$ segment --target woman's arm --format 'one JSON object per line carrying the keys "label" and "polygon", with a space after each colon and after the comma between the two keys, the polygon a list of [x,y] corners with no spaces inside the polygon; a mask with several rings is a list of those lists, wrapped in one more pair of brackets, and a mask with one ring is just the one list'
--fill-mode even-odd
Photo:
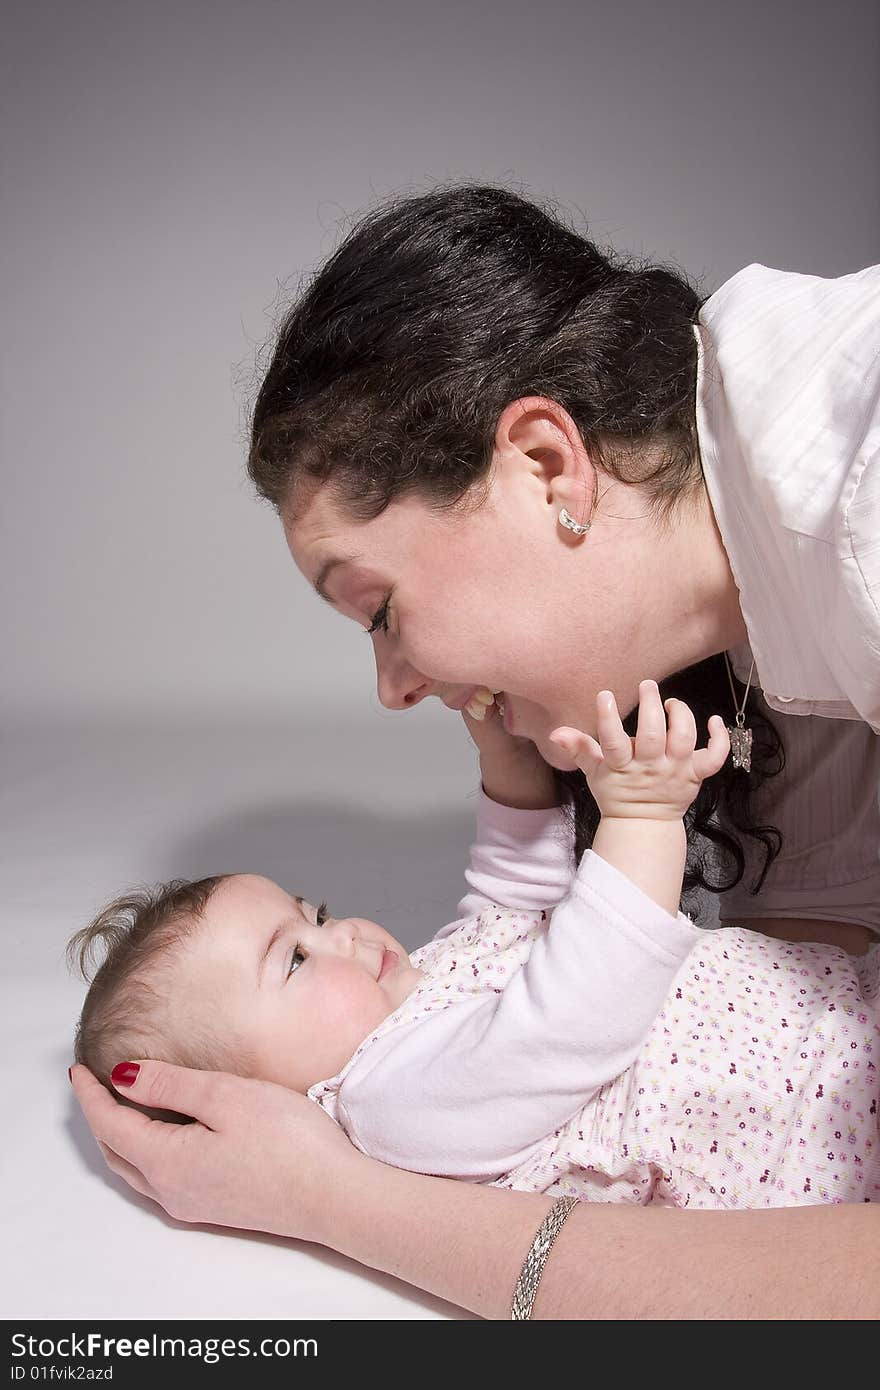
{"label": "woman's arm", "polygon": [[[542,1275],[532,1317],[545,1320],[770,1319],[873,1319],[880,1315],[880,1207],[844,1205],[751,1212],[689,1211],[659,1207],[581,1203],[564,1224]],[[541,1195],[476,1186],[412,1174],[368,1161],[358,1190],[334,1204],[327,1243],[342,1253],[491,1319],[509,1319],[512,1295],[525,1254],[553,1199]]]}
{"label": "woman's arm", "polygon": [[[744,918],[740,924],[745,928],[780,940],[794,942],[815,942],[836,946],[852,955],[864,955],[877,939],[867,927],[848,922],[825,921],[807,918]],[[735,925],[732,921],[724,921],[724,927]]]}
{"label": "woman's arm", "polygon": [[[506,1319],[522,1262],[551,1198],[428,1177],[380,1165],[358,1153],[329,1118],[305,1098],[272,1084],[143,1062],[135,1084],[124,1092],[141,1103],[198,1115],[200,1122],[189,1126],[166,1125],[118,1103],[83,1066],[72,1069],[76,1095],[112,1169],[179,1220],[263,1231],[316,1242],[490,1319]],[[880,1317],[880,1205],[842,1205],[757,1212],[695,1212],[664,1208],[581,1204],[564,1225],[545,1268],[534,1307],[535,1319],[864,1319]]]}

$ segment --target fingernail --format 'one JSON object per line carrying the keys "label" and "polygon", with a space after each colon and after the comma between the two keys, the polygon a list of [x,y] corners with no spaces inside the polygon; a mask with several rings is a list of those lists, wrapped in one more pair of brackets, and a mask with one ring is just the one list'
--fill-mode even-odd
{"label": "fingernail", "polygon": [[137,1079],[140,1069],[139,1064],[130,1062],[125,1062],[116,1065],[111,1072],[111,1080],[114,1085],[118,1086],[129,1087],[133,1085]]}

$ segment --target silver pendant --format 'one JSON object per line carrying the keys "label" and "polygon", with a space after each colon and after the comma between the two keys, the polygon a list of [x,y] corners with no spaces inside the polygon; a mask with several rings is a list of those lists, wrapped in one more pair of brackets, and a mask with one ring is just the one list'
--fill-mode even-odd
{"label": "silver pendant", "polygon": [[728,727],[730,738],[732,762],[734,768],[739,768],[747,772],[751,771],[751,753],[753,737],[751,729],[745,728],[737,722],[737,727]]}

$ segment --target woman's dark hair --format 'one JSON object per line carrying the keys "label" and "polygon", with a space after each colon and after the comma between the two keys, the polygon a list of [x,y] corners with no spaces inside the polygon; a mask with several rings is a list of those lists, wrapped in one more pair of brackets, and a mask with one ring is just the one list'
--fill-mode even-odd
{"label": "woman's dark hair", "polygon": [[459,500],[488,475],[498,417],[510,402],[526,395],[545,395],[565,406],[601,467],[624,481],[643,481],[661,514],[701,482],[693,405],[697,356],[693,324],[700,302],[697,292],[675,270],[614,259],[533,203],[498,187],[464,186],[391,202],[364,218],[319,272],[284,321],[253,412],[249,470],[260,494],[281,510],[294,505],[297,482],[331,480],[340,502],[354,519],[370,519],[408,491],[442,508]]}
{"label": "woman's dark hair", "polygon": [[[702,479],[695,419],[697,290],[674,268],[630,261],[599,248],[542,207],[500,187],[465,185],[392,201],[363,218],[313,279],[283,321],[253,412],[248,469],[260,495],[289,517],[317,484],[328,483],[338,504],[354,520],[374,519],[394,500],[413,493],[439,510],[479,501],[489,477],[497,420],[509,402],[531,394],[553,398],[569,412],[599,468],[623,482],[641,483],[660,523],[700,490]],[[777,829],[752,825],[748,801],[753,790],[782,767],[781,741],[769,721],[756,715],[752,774],[726,766],[705,784],[688,816],[691,850],[684,887],[723,891],[741,880],[745,861],[736,831],[762,841],[768,866],[782,843]],[[704,735],[708,715],[731,707],[722,655],[665,680],[661,689],[689,702]],[[599,814],[580,774],[560,778],[573,801],[579,848],[590,843]],[[706,841],[715,848],[716,874],[710,873]]]}

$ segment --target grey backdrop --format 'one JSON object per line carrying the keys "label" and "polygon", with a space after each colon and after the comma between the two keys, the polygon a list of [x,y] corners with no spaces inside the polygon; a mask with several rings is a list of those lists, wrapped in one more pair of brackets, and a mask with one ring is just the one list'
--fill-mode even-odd
{"label": "grey backdrop", "polygon": [[4,971],[0,1084],[12,1125],[0,1151],[7,1234],[2,1305],[5,1317],[461,1317],[460,1311],[310,1247],[175,1226],[110,1177],[66,1089],[72,1034],[84,987],[64,971],[63,943],[103,902],[133,882],[240,869],[262,871],[342,912],[375,916],[412,947],[454,914],[479,777],[461,723],[429,701],[404,718],[377,705],[368,642],[316,600],[294,571],[273,513],[253,501],[243,471],[245,408],[280,287],[312,271],[374,197],[462,178],[502,182],[560,203],[618,249],[676,261],[711,290],[750,260],[832,276],[877,261],[880,220],[877,65],[880,12],[874,0],[622,3],[325,3],[275,3],[6,0],[0,97],[3,154],[2,489],[0,619],[0,909]]}
{"label": "grey backdrop", "polygon": [[880,211],[878,8],[873,0],[632,3],[443,3],[303,4],[255,0],[166,3],[15,0],[5,7],[4,226],[3,699],[7,718],[146,711],[287,710],[329,700],[361,710],[372,686],[366,643],[327,615],[296,577],[271,512],[254,504],[243,476],[243,397],[281,280],[294,284],[328,254],[351,217],[378,196],[456,177],[508,182],[583,212],[596,238],[628,250],[674,259],[711,289],[750,260],[834,276],[876,260]]}

